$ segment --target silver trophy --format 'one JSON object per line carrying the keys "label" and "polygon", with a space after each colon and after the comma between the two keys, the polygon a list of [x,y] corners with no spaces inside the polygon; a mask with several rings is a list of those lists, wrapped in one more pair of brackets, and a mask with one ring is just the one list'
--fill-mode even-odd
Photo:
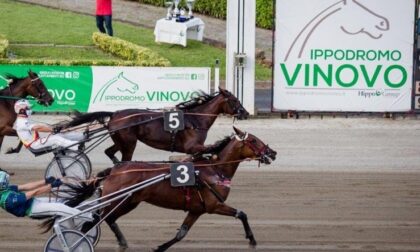
{"label": "silver trophy", "polygon": [[193,18],[193,14],[192,10],[195,2],[195,0],[187,0],[187,5],[189,10],[188,15],[188,16],[190,19]]}
{"label": "silver trophy", "polygon": [[171,20],[172,18],[172,12],[173,2],[171,2],[167,1],[166,3],[165,1],[165,5],[168,9],[167,10],[167,14],[165,19],[167,20]]}
{"label": "silver trophy", "polygon": [[175,5],[174,11],[173,14],[174,17],[179,17],[180,15],[180,11],[178,7],[180,0],[173,0],[173,1]]}

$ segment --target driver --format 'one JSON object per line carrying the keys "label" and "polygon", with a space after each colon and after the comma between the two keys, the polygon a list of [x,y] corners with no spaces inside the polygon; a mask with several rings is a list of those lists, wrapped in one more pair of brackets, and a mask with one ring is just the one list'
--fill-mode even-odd
{"label": "driver", "polygon": [[[31,106],[27,100],[23,99],[16,101],[14,107],[17,117],[15,124],[17,133],[20,139],[26,148],[38,149],[53,146],[67,147],[73,150],[77,150],[77,143],[85,139],[85,135],[81,132],[74,132],[58,133],[59,128],[54,128],[48,125],[44,124],[36,124],[32,122],[29,118],[32,112]],[[40,137],[38,132],[54,133],[49,135],[45,137]]]}
{"label": "driver", "polygon": [[[35,198],[35,196],[51,191],[51,189],[62,185],[62,181],[53,177],[49,177],[44,180],[29,183],[21,185],[9,185],[9,175],[7,172],[0,170],[0,207],[12,214],[18,217],[23,217],[28,216],[32,218],[39,218],[51,216],[62,216],[64,217],[73,216],[80,213],[80,210],[68,206],[59,202],[50,202],[50,199],[45,197]],[[77,217],[89,222],[93,221],[92,214],[90,213],[83,213]]]}

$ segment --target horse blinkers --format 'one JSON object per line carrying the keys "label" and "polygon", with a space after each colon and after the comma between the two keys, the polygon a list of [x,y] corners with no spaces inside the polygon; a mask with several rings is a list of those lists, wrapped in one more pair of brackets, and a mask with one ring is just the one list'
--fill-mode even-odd
{"label": "horse blinkers", "polygon": [[253,138],[250,140],[248,140],[248,133],[244,133],[246,134],[241,138],[236,135],[237,139],[243,142],[243,146],[246,146],[252,150],[255,156],[259,158],[260,162],[264,164],[270,164],[271,160],[275,160],[277,152],[271,149],[267,144],[262,144],[264,145],[260,148],[256,146],[258,144],[257,139]]}
{"label": "horse blinkers", "polygon": [[34,96],[39,104],[46,105],[48,105],[47,106],[52,104],[54,100],[52,96],[51,96],[40,78],[36,76],[36,77],[32,79],[33,78],[29,77],[31,82],[31,86],[33,86],[38,94],[37,96]]}
{"label": "horse blinkers", "polygon": [[240,120],[247,119],[249,115],[249,114],[236,97],[231,94],[228,94],[228,96],[224,98],[229,107],[233,112],[234,116]]}

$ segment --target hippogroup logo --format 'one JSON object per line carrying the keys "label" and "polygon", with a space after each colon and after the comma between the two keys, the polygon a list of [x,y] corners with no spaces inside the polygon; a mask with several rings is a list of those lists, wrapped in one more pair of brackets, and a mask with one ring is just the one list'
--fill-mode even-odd
{"label": "hippogroup logo", "polygon": [[348,39],[352,39],[358,35],[365,35],[375,40],[382,38],[384,32],[388,31],[390,28],[390,24],[389,19],[381,15],[376,11],[369,8],[356,0],[341,0],[324,9],[320,12],[315,14],[311,19],[299,32],[288,49],[284,59],[285,63],[290,57],[301,58],[305,50],[306,46],[310,43],[310,39],[322,25],[328,21],[333,20],[335,25],[345,34],[350,35]]}
{"label": "hippogroup logo", "polygon": [[139,90],[139,85],[133,81],[128,79],[124,76],[124,72],[121,72],[115,77],[105,83],[95,96],[93,103],[101,102],[120,101],[130,101],[135,100],[139,97],[136,95]]}

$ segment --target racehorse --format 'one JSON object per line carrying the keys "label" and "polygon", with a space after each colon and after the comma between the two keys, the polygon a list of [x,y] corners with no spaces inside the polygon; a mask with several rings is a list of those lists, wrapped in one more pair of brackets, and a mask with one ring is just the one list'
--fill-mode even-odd
{"label": "racehorse", "polygon": [[[19,78],[9,74],[5,77],[10,80],[9,85],[0,91],[0,150],[5,135],[6,136],[17,136],[16,132],[13,128],[13,124],[15,121],[17,116],[14,110],[14,104],[16,100],[30,96],[34,97],[40,105],[50,106],[54,100],[48,91],[43,82],[38,76],[38,75],[30,70],[29,69],[27,77]],[[18,147],[9,149],[6,153],[8,154],[19,152],[23,144],[19,141]]]}
{"label": "racehorse", "polygon": [[250,115],[236,97],[228,91],[223,89],[219,88],[219,92],[211,95],[205,94],[186,102],[176,105],[176,108],[184,112],[184,117],[185,129],[177,132],[169,132],[164,130],[164,121],[162,111],[155,111],[136,109],[128,109],[115,112],[94,112],[77,116],[70,122],[62,127],[66,128],[73,127],[85,123],[96,121],[104,122],[104,117],[110,117],[107,126],[114,144],[105,150],[105,154],[115,163],[119,162],[115,155],[118,150],[122,153],[121,161],[131,161],[138,140],[154,148],[191,154],[204,151],[210,151],[212,146],[204,146],[208,131],[215,121],[218,114],[224,113],[225,114],[233,115],[239,119],[245,119]]}
{"label": "racehorse", "polygon": [[[220,141],[214,145],[214,152],[211,159],[197,159],[193,162],[195,169],[198,173],[195,186],[182,189],[173,187],[168,179],[135,192],[124,200],[117,200],[105,207],[101,215],[115,234],[121,248],[128,248],[127,243],[116,222],[118,218],[128,213],[138,206],[140,202],[144,201],[159,207],[187,211],[188,213],[175,238],[159,246],[155,251],[164,251],[177,242],[184,238],[198,218],[205,213],[224,215],[239,218],[242,222],[246,236],[251,246],[256,246],[257,243],[250,227],[245,213],[224,203],[229,195],[231,182],[240,163],[248,159],[258,160],[263,163],[270,164],[271,160],[275,160],[277,153],[255,136],[249,133],[245,133],[234,127],[235,134]],[[124,162],[97,174],[97,178],[90,184],[69,185],[75,192],[67,203],[73,206],[78,204],[92,195],[101,182],[103,186],[102,197],[159,175],[169,173],[169,163]],[[96,222],[88,223],[81,231],[86,232],[100,220],[96,220]]]}

